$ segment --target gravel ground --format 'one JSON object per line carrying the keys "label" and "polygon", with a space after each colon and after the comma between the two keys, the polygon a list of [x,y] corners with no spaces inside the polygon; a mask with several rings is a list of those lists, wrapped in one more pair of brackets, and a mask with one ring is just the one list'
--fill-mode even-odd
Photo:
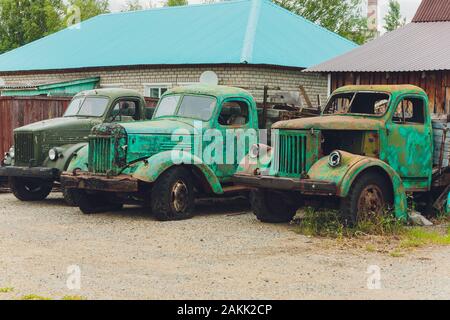
{"label": "gravel ground", "polygon": [[[450,299],[450,251],[448,247],[423,248],[400,258],[394,258],[386,254],[369,252],[360,248],[351,249],[332,245],[333,240],[313,239],[296,234],[290,225],[265,225],[258,222],[254,216],[234,203],[215,202],[201,205],[195,218],[187,221],[162,223],[149,216],[140,208],[127,207],[124,211],[90,216],[84,216],[75,208],[64,207],[60,194],[54,194],[46,201],[29,204],[19,202],[10,194],[0,194],[0,288],[13,287],[13,292],[0,293],[0,299],[14,299],[33,294],[55,299],[76,295],[91,299],[391,299]],[[81,290],[68,290],[66,283],[68,278],[67,267],[76,264],[81,268]],[[379,266],[381,273],[381,290],[371,290],[367,288],[368,268],[373,265]]]}

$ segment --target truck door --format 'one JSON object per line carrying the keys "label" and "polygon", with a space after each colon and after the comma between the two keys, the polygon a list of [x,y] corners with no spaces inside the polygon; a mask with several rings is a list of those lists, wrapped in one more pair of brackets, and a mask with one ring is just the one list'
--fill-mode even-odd
{"label": "truck door", "polygon": [[404,96],[399,99],[392,115],[391,121],[387,121],[386,130],[387,143],[385,155],[387,159],[387,163],[398,172],[404,182],[406,189],[411,191],[416,190],[427,189],[430,183],[429,178],[431,176],[433,151],[431,126],[428,112],[426,112],[425,108],[427,104],[424,98],[420,96]]}
{"label": "truck door", "polygon": [[257,142],[257,131],[254,127],[250,105],[246,99],[240,98],[226,99],[220,108],[217,120],[217,128],[223,138],[223,161],[216,163],[217,176],[221,178],[231,178],[237,169],[239,163],[248,153],[252,145]]}

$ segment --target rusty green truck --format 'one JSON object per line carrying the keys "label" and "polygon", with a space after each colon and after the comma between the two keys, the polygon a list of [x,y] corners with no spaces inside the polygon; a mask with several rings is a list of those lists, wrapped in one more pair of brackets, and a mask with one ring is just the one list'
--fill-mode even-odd
{"label": "rusty green truck", "polygon": [[[221,195],[239,190],[231,181],[240,160],[248,151],[251,144],[245,143],[248,134],[253,135],[258,133],[257,129],[261,126],[270,125],[273,118],[279,119],[280,115],[286,111],[270,109],[263,112],[259,109],[252,95],[242,89],[222,86],[194,85],[194,86],[175,88],[165,93],[161,99],[151,121],[135,123],[105,124],[97,126],[93,129],[89,138],[89,145],[79,150],[62,178],[64,187],[73,190],[81,211],[87,214],[121,207],[125,203],[141,203],[160,220],[177,220],[192,217],[195,198],[199,195]],[[244,141],[243,149],[239,152],[233,147],[240,138]]]}
{"label": "rusty green truck", "polygon": [[[113,123],[119,121],[136,121],[148,119],[150,115],[146,114],[151,110],[146,108],[146,101],[137,91],[120,89],[98,89],[90,91],[85,91],[78,94],[73,98],[62,118],[51,119],[31,124],[14,130],[14,145],[5,156],[0,169],[0,176],[9,178],[10,187],[13,193],[21,201],[36,201],[45,199],[51,191],[55,183],[59,182],[61,173],[66,170],[74,154],[87,144],[89,133],[94,126],[103,123]],[[73,198],[68,190],[63,189],[64,197],[68,204],[74,205]]]}
{"label": "rusty green truck", "polygon": [[[393,209],[399,219],[407,219],[407,194],[412,194],[419,204],[433,203],[437,207],[442,206],[448,192],[448,147],[441,143],[446,141],[447,128],[437,126],[433,129],[427,94],[421,89],[411,85],[387,86],[348,86],[339,89],[332,94],[321,116],[313,118],[284,121],[274,124],[273,148],[262,146],[254,146],[252,151],[242,162],[234,178],[236,183],[255,188],[251,195],[253,211],[262,222],[286,222],[291,220],[300,207],[313,203],[328,204],[332,207],[340,208],[342,219],[349,224],[354,224],[368,215],[378,215],[386,212],[387,206]],[[435,203],[436,195],[440,195]]]}

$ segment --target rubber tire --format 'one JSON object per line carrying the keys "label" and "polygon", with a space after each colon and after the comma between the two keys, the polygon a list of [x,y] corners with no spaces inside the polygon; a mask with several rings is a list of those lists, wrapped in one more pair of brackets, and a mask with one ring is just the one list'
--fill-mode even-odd
{"label": "rubber tire", "polygon": [[123,208],[123,204],[117,204],[110,201],[107,196],[100,193],[89,194],[85,190],[73,189],[72,194],[74,199],[82,213],[88,215],[98,213],[102,213],[110,211],[118,211]]}
{"label": "rubber tire", "polygon": [[290,203],[290,201],[280,192],[276,192],[265,189],[257,189],[250,192],[250,201],[252,209],[258,220],[264,223],[287,223],[291,221],[296,214],[298,207]]}
{"label": "rubber tire", "polygon": [[73,189],[67,189],[62,187],[62,191],[65,202],[67,205],[72,207],[76,207],[78,206],[76,201],[75,200],[73,192]]}
{"label": "rubber tire", "polygon": [[[10,177],[9,182],[11,190],[15,197],[20,200],[26,202],[37,201],[41,201],[47,198],[52,190],[53,186],[53,182],[38,179],[26,178],[14,177]],[[26,188],[33,184],[38,185],[37,190],[32,192]]]}
{"label": "rubber tire", "polygon": [[384,177],[377,173],[373,172],[369,172],[364,174],[355,181],[352,186],[347,197],[342,199],[340,209],[342,221],[345,225],[351,227],[355,226],[358,222],[358,209],[357,211],[358,201],[361,193],[367,185],[375,184],[379,187],[382,193],[384,198],[387,205],[393,205],[393,196],[391,191],[392,189],[389,182]]}
{"label": "rubber tire", "polygon": [[[195,200],[193,178],[190,172],[186,169],[182,167],[175,167],[165,172],[158,178],[153,187],[151,193],[151,210],[155,217],[160,221],[174,221],[190,219],[193,215],[195,204]],[[185,184],[188,190],[188,197],[187,199],[188,203],[185,210],[182,212],[177,212],[172,203],[171,199],[173,186],[180,180]]]}

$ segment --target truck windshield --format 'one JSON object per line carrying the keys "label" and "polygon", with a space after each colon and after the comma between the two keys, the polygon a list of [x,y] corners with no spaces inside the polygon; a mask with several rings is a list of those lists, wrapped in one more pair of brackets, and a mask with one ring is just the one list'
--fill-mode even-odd
{"label": "truck windshield", "polygon": [[63,117],[72,117],[76,116],[89,117],[100,117],[104,114],[109,103],[109,99],[102,97],[79,97],[72,100],[65,113]]}
{"label": "truck windshield", "polygon": [[383,116],[387,112],[390,100],[390,96],[386,93],[370,92],[350,92],[337,94],[331,97],[324,111],[324,114],[361,114],[368,115]]}
{"label": "truck windshield", "polygon": [[168,96],[163,98],[160,103],[155,114],[154,118],[160,118],[166,116],[176,116],[183,117],[192,118],[204,121],[208,121],[211,117],[213,113],[216,106],[216,102],[215,98],[211,97],[201,96],[191,96],[187,95],[182,98],[181,104],[179,102],[182,96]]}

